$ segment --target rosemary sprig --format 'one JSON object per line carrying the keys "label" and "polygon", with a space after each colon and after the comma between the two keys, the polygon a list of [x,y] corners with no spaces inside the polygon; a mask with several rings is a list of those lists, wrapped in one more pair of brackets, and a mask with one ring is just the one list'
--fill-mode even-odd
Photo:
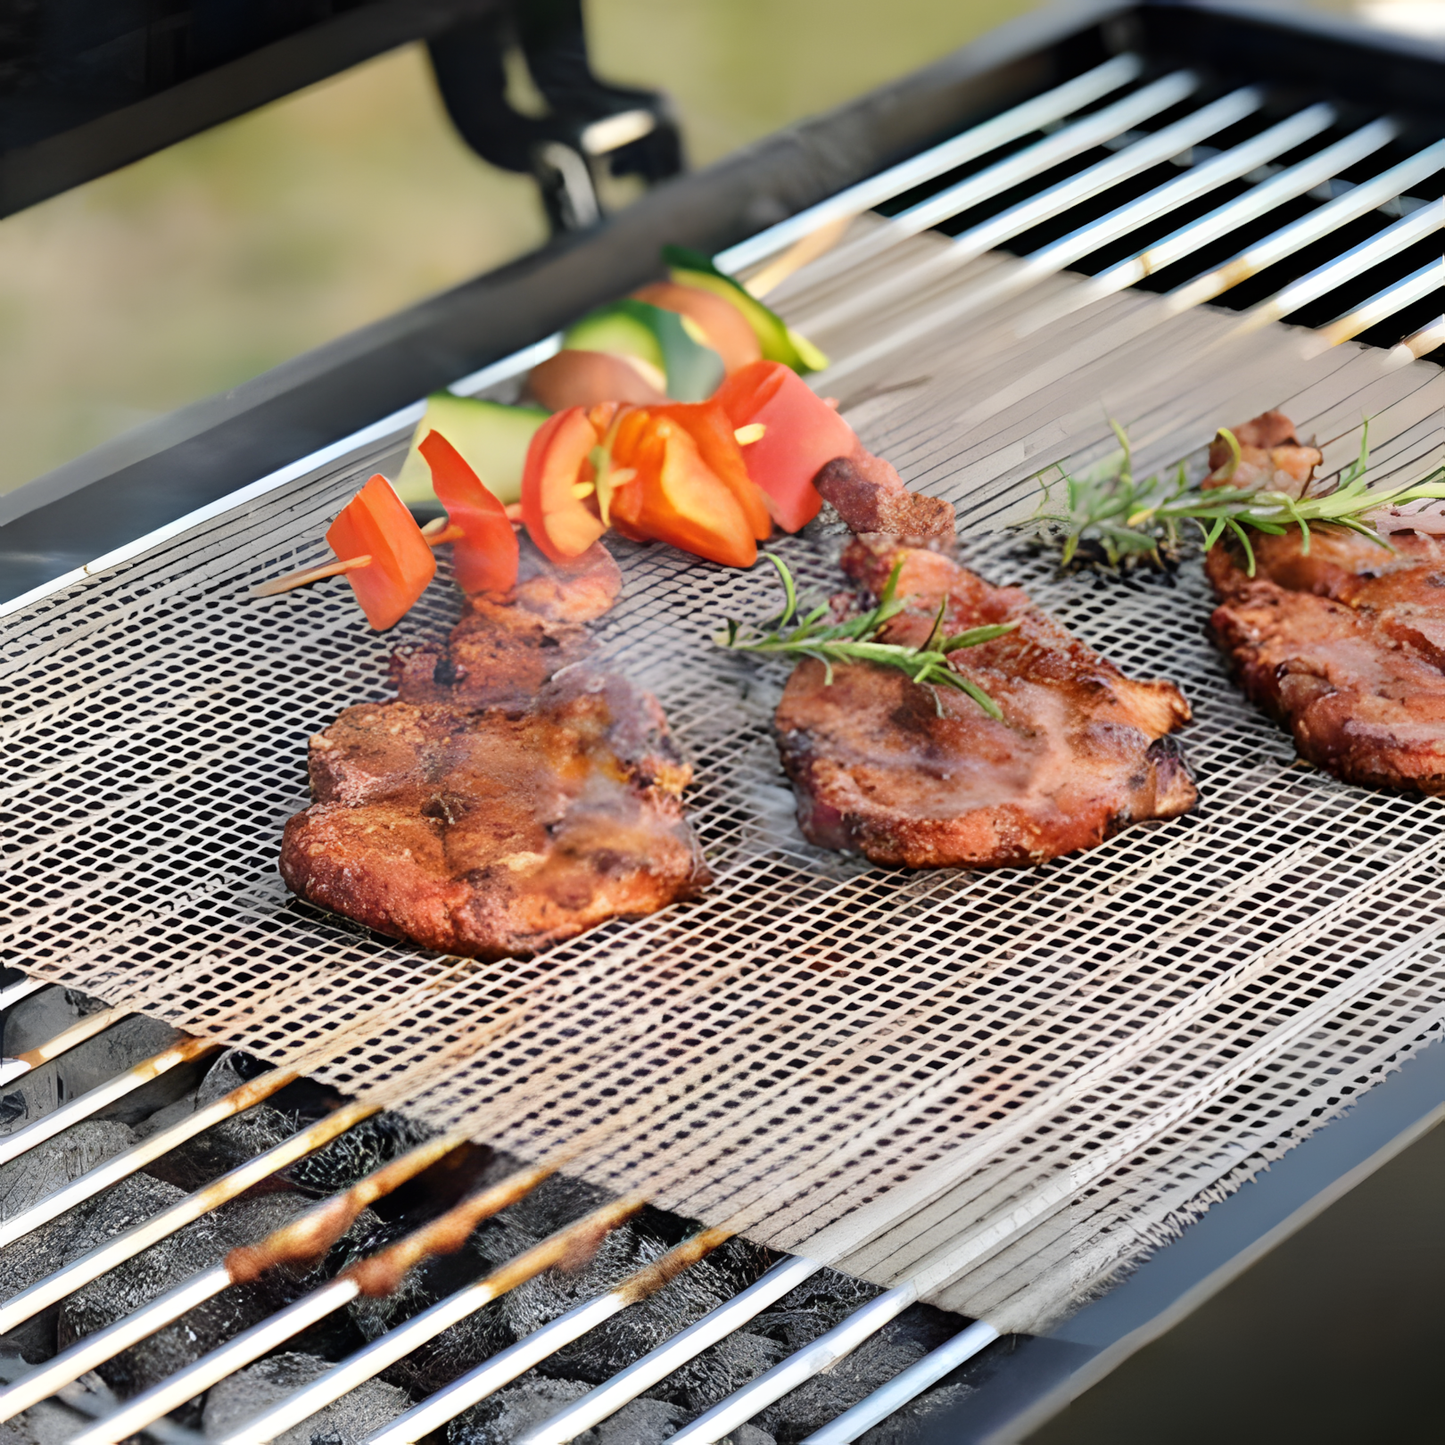
{"label": "rosemary sprig", "polygon": [[[1368,423],[1363,430],[1360,452],[1330,492],[1297,498],[1270,489],[1226,486],[1207,489],[1189,483],[1183,460],[1172,471],[1138,479],[1133,473],[1130,441],[1123,427],[1111,421],[1122,450],[1077,478],[1057,468],[1065,489],[1064,507],[1058,510],[1053,488],[1040,474],[1045,496],[1030,524],[1062,545],[1062,561],[1067,566],[1083,542],[1100,545],[1111,567],[1146,556],[1158,565],[1161,545],[1171,550],[1179,545],[1182,524],[1197,525],[1206,552],[1228,531],[1237,538],[1246,556],[1249,575],[1255,575],[1255,559],[1246,528],[1281,536],[1292,524],[1301,527],[1303,552],[1309,552],[1311,522],[1343,526],[1390,547],[1368,519],[1371,512],[1423,499],[1445,499],[1445,467],[1420,482],[1392,489],[1372,490],[1364,480],[1368,464]],[[1242,456],[1238,441],[1227,428],[1219,432],[1234,456],[1226,477],[1231,477]]]}
{"label": "rosemary sprig", "polygon": [[[947,656],[950,652],[984,643],[1015,630],[1018,622],[981,626],[956,634],[943,633],[946,602],[941,603],[928,638],[918,648],[874,640],[884,624],[904,610],[906,602],[896,596],[902,561],[894,567],[874,608],[861,616],[831,625],[822,624],[830,605],[824,601],[796,622],[799,605],[795,581],[782,559],[766,554],[780,575],[785,594],[785,607],[779,617],[745,631],[736,621],[727,621],[725,633],[714,640],[730,650],[775,656],[810,657],[825,665],[825,685],[832,685],[834,664],[861,661],[898,668],[919,686],[948,686],[968,694],[992,719],[1002,720],[1001,709],[981,687],[952,669]],[[940,717],[944,711],[937,691],[933,698]]]}

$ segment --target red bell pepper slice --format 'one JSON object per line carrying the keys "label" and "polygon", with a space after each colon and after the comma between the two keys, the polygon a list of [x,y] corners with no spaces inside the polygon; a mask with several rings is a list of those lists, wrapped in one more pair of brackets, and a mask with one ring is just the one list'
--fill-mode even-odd
{"label": "red bell pepper slice", "polygon": [[432,429],[421,442],[418,449],[430,468],[434,491],[448,514],[450,522],[465,534],[453,543],[454,577],[464,592],[507,592],[517,583],[520,547],[503,505],[487,488],[450,441],[439,432]]}
{"label": "red bell pepper slice", "polygon": [[721,406],[736,429],[759,422],[765,429],[762,437],[742,449],[748,474],[767,496],[774,520],[787,532],[797,532],[817,514],[822,502],[812,480],[828,461],[852,454],[859,441],[849,425],[788,366],[764,359],[727,376],[713,398]]}
{"label": "red bell pepper slice", "polygon": [[756,543],[750,523],[732,492],[705,463],[694,440],[675,419],[638,409],[620,417],[612,435],[611,453],[614,466],[635,470],[636,478],[617,488],[611,499],[611,514],[617,529],[634,538],[664,542],[723,565],[749,567],[756,559]]}
{"label": "red bell pepper slice", "polygon": [[733,423],[721,406],[714,400],[652,408],[653,415],[668,418],[678,423],[693,440],[703,461],[728,489],[741,508],[754,538],[760,541],[766,539],[772,532],[772,519],[766,496],[749,476],[742,447],[737,442]]}
{"label": "red bell pepper slice", "polygon": [[418,525],[385,477],[378,474],[348,503],[326,532],[326,540],[338,559],[345,560],[367,554],[373,558],[369,565],[346,573],[347,579],[372,628],[381,632],[393,626],[413,606],[435,573],[435,558]]}
{"label": "red bell pepper slice", "polygon": [[581,554],[603,534],[605,527],[596,509],[595,497],[577,495],[591,481],[589,455],[598,442],[598,432],[584,407],[573,407],[552,416],[537,430],[530,444],[521,485],[521,516],[533,541],[550,560],[558,563]]}

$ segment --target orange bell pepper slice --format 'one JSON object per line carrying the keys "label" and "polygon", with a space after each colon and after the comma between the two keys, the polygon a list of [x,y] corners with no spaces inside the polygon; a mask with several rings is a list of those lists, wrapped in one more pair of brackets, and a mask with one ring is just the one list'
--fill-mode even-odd
{"label": "orange bell pepper slice", "polygon": [[435,573],[435,557],[412,516],[384,476],[375,474],[341,512],[326,533],[326,540],[340,561],[370,553],[371,564],[346,573],[347,579],[371,627],[379,632],[391,628],[414,605]]}
{"label": "orange bell pepper slice", "polygon": [[620,531],[635,538],[665,542],[699,556],[728,566],[749,567],[756,559],[756,539],[744,511],[728,486],[707,466],[690,434],[675,419],[638,409],[621,415],[612,434],[611,454],[614,465],[635,471],[635,478],[614,491],[610,506],[612,519]]}
{"label": "orange bell pepper slice", "polygon": [[550,560],[558,563],[579,555],[601,537],[606,528],[596,508],[589,456],[599,439],[598,431],[585,409],[578,406],[554,414],[533,435],[526,460],[521,487],[521,516],[533,541]]}
{"label": "orange bell pepper slice", "polygon": [[703,402],[651,408],[653,415],[668,418],[678,423],[693,440],[703,461],[728,489],[740,506],[755,539],[760,541],[769,538],[773,526],[766,496],[749,476],[742,448],[735,439],[733,422],[715,399]]}
{"label": "orange bell pepper slice", "polygon": [[452,524],[460,528],[464,535],[453,543],[453,573],[463,592],[508,592],[517,582],[520,548],[503,504],[491,493],[455,447],[441,433],[433,430],[420,442],[419,451],[430,467],[433,487]]}
{"label": "orange bell pepper slice", "polygon": [[818,513],[822,500],[813,485],[814,476],[832,459],[849,456],[859,444],[853,429],[788,366],[764,359],[727,376],[712,399],[720,405],[735,429],[758,423],[764,427],[763,436],[742,449],[748,475],[766,495],[774,518],[785,531],[797,532]]}

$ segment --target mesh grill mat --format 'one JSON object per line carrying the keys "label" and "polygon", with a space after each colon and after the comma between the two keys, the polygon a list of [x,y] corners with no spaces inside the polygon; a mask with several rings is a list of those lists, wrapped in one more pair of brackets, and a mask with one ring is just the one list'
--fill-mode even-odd
{"label": "mesh grill mat", "polygon": [[[999,522],[1031,509],[1042,464],[1107,449],[1107,413],[1129,422],[1144,466],[1196,449],[1215,427],[1277,404],[1326,442],[1327,468],[1344,462],[1368,413],[1379,478],[1421,474],[1442,457],[1442,373],[1427,363],[1389,370],[1378,352],[1351,344],[1312,356],[1303,333],[1278,327],[1231,340],[1228,314],[1199,311],[1164,320],[1154,299],[1128,292],[1022,341],[1012,331],[1019,301],[850,375],[843,404],[872,447],[895,460],[909,483],[958,502],[972,563],[995,581],[1019,581],[1055,616],[1134,675],[1173,677],[1197,709],[1186,739],[1202,802],[1189,818],[1129,828],[1098,849],[1033,871],[893,873],[809,848],[798,834],[768,725],[784,676],[709,647],[721,618],[766,616],[776,600],[770,570],[730,573],[662,549],[616,544],[628,585],[601,634],[615,665],[658,694],[697,771],[692,813],[718,879],[706,899],[639,922],[610,924],[532,961],[490,965],[426,955],[287,898],[274,866],[283,820],[306,804],[305,739],[347,705],[386,696],[385,663],[396,642],[442,633],[457,611],[452,589],[437,585],[392,636],[370,634],[340,579],[260,604],[244,599],[248,583],[321,556],[324,525],[363,477],[400,459],[395,441],[258,498],[6,620],[2,719],[9,797],[6,961],[271,1058],[534,1158],[566,1146],[586,1176],[890,1284],[916,1275],[930,1299],[1010,1329],[1040,1329],[1309,1131],[1441,1026],[1442,804],[1366,793],[1296,763],[1287,737],[1238,697],[1201,633],[1208,604],[1198,562],[1131,586],[1085,574],[1061,579]],[[839,358],[1010,260],[989,256],[911,299],[819,339]],[[784,539],[777,548],[816,591],[838,589],[827,537]],[[804,272],[779,297],[798,321],[860,278],[842,275],[810,294]],[[868,266],[903,266],[939,242],[925,235]],[[1029,295],[1030,306],[1074,282],[1059,276]]]}

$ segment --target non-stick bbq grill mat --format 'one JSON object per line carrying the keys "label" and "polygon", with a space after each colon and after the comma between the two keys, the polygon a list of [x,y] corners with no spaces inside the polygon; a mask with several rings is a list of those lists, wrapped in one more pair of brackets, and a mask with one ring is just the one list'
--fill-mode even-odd
{"label": "non-stick bbq grill mat", "polygon": [[[1328,1118],[1439,1029],[1445,1008],[1442,803],[1353,789],[1296,762],[1288,738],[1237,695],[1201,632],[1209,604],[1198,562],[1130,584],[1087,574],[1063,578],[999,522],[1032,509],[1040,466],[1109,450],[1108,415],[1128,423],[1143,467],[1196,450],[1215,427],[1278,405],[1327,443],[1327,469],[1351,455],[1367,414],[1379,479],[1419,476],[1442,459],[1442,372],[1351,343],[1308,356],[1311,334],[1275,326],[1229,339],[1236,317],[1202,309],[1163,320],[1156,297],[1126,293],[1019,340],[1016,301],[866,365],[837,383],[849,418],[913,485],[958,503],[970,560],[993,581],[1023,583],[1046,609],[1133,675],[1177,680],[1197,710],[1184,738],[1202,796],[1192,816],[1127,828],[1100,848],[1035,870],[913,873],[875,869],[805,845],[768,728],[783,673],[711,647],[723,618],[763,618],[777,607],[772,568],[728,572],[669,550],[616,543],[627,592],[600,630],[615,665],[657,694],[697,770],[691,810],[717,879],[703,901],[599,929],[534,961],[487,964],[426,955],[289,900],[275,869],[282,823],[307,803],[306,739],[350,703],[386,697],[385,660],[398,641],[444,633],[458,604],[439,584],[393,635],[370,634],[342,578],[260,604],[245,598],[250,583],[321,555],[323,526],[368,473],[398,463],[400,439],[245,503],[6,621],[3,741],[12,803],[5,959],[33,973],[146,1011],[446,1126],[465,1119],[480,1138],[533,1159],[582,1145],[569,1169],[711,1222],[740,1221],[757,1240],[820,1257],[885,1285],[916,1276],[931,1300],[1013,1330],[1046,1326]],[[1018,263],[991,255],[817,338],[843,360],[957,289]],[[809,588],[837,591],[826,538],[775,543]],[[943,242],[926,234],[891,252],[886,264],[906,268]],[[818,308],[803,272],[779,295],[790,314]],[[1079,283],[1058,276],[1030,294],[1030,307]]]}

